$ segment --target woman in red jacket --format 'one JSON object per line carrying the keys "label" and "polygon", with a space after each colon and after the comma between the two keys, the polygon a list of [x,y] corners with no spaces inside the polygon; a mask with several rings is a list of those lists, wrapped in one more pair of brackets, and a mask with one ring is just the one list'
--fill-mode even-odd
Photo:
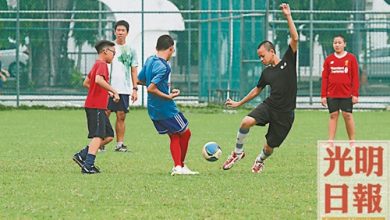
{"label": "woman in red jacket", "polygon": [[341,109],[349,139],[351,141],[355,140],[355,127],[352,113],[353,105],[358,102],[359,76],[359,70],[357,60],[355,56],[345,50],[346,45],[345,38],[341,35],[336,35],[333,39],[333,43],[334,53],[328,56],[325,60],[323,66],[321,96],[321,104],[328,107],[330,115],[329,126],[329,141],[334,141],[339,113]]}

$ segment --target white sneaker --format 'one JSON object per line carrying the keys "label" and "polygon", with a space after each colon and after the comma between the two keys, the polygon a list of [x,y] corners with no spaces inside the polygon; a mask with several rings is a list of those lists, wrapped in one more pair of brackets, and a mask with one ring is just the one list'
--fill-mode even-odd
{"label": "white sneaker", "polygon": [[198,175],[199,173],[200,172],[193,171],[189,169],[185,164],[183,168],[182,166],[182,174],[185,175]]}
{"label": "white sneaker", "polygon": [[222,165],[223,170],[228,170],[237,162],[245,157],[245,152],[240,153],[242,154],[237,154],[234,150],[225,162],[224,161],[223,167]]}
{"label": "white sneaker", "polygon": [[171,172],[171,176],[178,175],[179,175],[183,174],[183,170],[181,166],[177,166],[173,168]]}

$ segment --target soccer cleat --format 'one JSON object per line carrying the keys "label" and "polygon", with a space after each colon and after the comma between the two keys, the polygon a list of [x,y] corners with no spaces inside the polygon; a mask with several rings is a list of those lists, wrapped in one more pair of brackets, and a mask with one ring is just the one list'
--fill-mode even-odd
{"label": "soccer cleat", "polygon": [[257,160],[256,159],[252,167],[252,172],[255,173],[259,173],[263,171],[265,166],[264,163],[265,162],[261,162]]}
{"label": "soccer cleat", "polygon": [[83,160],[80,154],[81,153],[77,153],[72,157],[74,158],[72,158],[74,162],[78,164],[82,169],[83,166],[85,161]]}
{"label": "soccer cleat", "polygon": [[189,169],[185,164],[182,168],[182,174],[185,175],[198,175],[199,173],[200,172],[193,171]]}
{"label": "soccer cleat", "polygon": [[127,146],[126,146],[122,144],[122,145],[118,147],[118,145],[115,149],[115,151],[118,152],[127,152],[128,151]]}
{"label": "soccer cleat", "polygon": [[183,174],[182,169],[182,167],[181,166],[177,166],[173,168],[171,172],[171,176],[180,175],[182,175]]}
{"label": "soccer cleat", "polygon": [[232,168],[233,165],[238,161],[244,158],[245,157],[245,153],[243,152],[240,154],[238,154],[233,151],[232,153],[224,163],[222,168],[225,170],[227,170],[231,168]]}
{"label": "soccer cleat", "polygon": [[105,152],[106,151],[105,146],[106,145],[103,145],[99,147],[98,152]]}
{"label": "soccer cleat", "polygon": [[94,165],[89,168],[87,166],[83,165],[81,169],[81,173],[84,174],[95,174],[100,173],[100,169],[98,167],[94,166]]}

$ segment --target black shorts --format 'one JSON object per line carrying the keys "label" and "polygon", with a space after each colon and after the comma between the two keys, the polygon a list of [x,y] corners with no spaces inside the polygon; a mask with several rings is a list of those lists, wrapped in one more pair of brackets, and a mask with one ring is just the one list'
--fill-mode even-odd
{"label": "black shorts", "polygon": [[265,136],[267,141],[268,146],[272,148],[279,147],[287,136],[291,128],[294,121],[295,116],[294,111],[286,112],[279,112],[272,109],[265,103],[262,103],[253,110],[248,115],[256,120],[258,126],[264,126],[269,123],[268,131]]}
{"label": "black shorts", "polygon": [[327,98],[327,102],[329,113],[332,113],[340,110],[344,112],[347,112],[352,113],[353,109],[352,98]]}
{"label": "black shorts", "polygon": [[109,120],[103,109],[85,108],[85,113],[86,111],[88,129],[89,133],[88,134],[88,138],[100,137],[100,138],[104,139],[107,137],[114,137],[114,132],[111,125]]}
{"label": "black shorts", "polygon": [[129,111],[129,95],[127,94],[119,94],[120,98],[119,102],[117,102],[117,103],[113,101],[113,97],[109,97],[109,98],[108,107],[107,105],[108,110],[109,110],[113,112],[122,111],[126,113],[130,112]]}

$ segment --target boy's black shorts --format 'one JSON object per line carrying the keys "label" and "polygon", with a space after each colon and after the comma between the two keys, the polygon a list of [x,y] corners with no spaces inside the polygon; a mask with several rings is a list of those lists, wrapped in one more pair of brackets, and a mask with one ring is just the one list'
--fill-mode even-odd
{"label": "boy's black shorts", "polygon": [[265,135],[268,145],[273,148],[279,147],[284,140],[288,134],[291,128],[294,121],[295,116],[294,111],[284,112],[279,112],[272,109],[265,103],[262,103],[254,109],[248,115],[256,120],[258,126],[264,126],[269,123],[268,133]]}
{"label": "boy's black shorts", "polygon": [[340,110],[340,108],[343,112],[347,112],[352,113],[353,109],[352,98],[327,98],[327,102],[329,113],[332,113]]}
{"label": "boy's black shorts", "polygon": [[100,137],[100,138],[104,139],[107,137],[114,137],[114,132],[111,125],[109,120],[105,113],[105,110],[101,109],[87,108],[85,108],[87,119],[88,129],[89,133],[88,134],[88,138]]}

